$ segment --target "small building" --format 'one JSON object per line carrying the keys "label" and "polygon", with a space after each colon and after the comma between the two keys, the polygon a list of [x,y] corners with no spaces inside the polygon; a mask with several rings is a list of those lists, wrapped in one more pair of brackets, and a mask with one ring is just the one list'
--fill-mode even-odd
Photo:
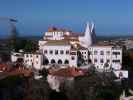
{"label": "small building", "polygon": [[82,71],[74,67],[69,67],[65,68],[62,68],[53,70],[49,70],[49,75],[47,76],[47,80],[51,88],[52,89],[57,91],[58,92],[61,85],[65,83],[67,83],[65,84],[69,87],[70,86],[71,87],[73,83],[74,78],[78,76],[84,75]]}
{"label": "small building", "polygon": [[100,45],[93,45],[95,46],[91,46],[89,47],[90,55],[90,59],[93,64],[94,64],[97,69],[112,69],[117,70],[121,69],[122,59],[122,48],[110,45],[104,45],[106,46]]}
{"label": "small building", "polygon": [[23,59],[23,53],[21,52],[11,52],[11,60],[12,62],[16,62],[19,58]]}
{"label": "small building", "polygon": [[43,61],[43,55],[39,53],[25,53],[24,56],[24,64],[27,66],[25,67],[37,69],[38,70],[42,69]]}
{"label": "small building", "polygon": [[37,52],[33,53],[29,52],[12,52],[11,55],[11,60],[14,64],[16,62],[20,59],[24,60],[23,61],[23,65],[24,63],[25,67],[29,68],[33,68],[39,70],[43,68],[42,64],[43,66],[43,55],[42,54]]}

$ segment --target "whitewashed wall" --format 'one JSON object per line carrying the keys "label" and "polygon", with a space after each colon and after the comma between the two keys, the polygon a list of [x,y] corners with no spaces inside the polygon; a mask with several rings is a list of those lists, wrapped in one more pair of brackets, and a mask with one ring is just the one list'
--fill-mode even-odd
{"label": "whitewashed wall", "polygon": [[[67,61],[68,59],[70,66],[71,64],[75,66],[76,59],[75,57],[75,61],[71,61],[70,50],[71,46],[70,48],[70,45],[56,45],[58,46],[54,45],[52,46],[47,45],[43,46],[43,54],[46,56],[50,63],[53,58],[57,64],[58,62],[58,60],[62,60],[63,65],[66,59]],[[58,50],[58,54],[55,54],[55,50]],[[62,54],[60,54],[60,52],[62,49],[64,53]],[[53,52],[53,54],[50,54],[50,50],[54,51]],[[66,51],[69,51],[69,54],[66,54]],[[47,50],[47,52],[45,55],[44,51]]]}

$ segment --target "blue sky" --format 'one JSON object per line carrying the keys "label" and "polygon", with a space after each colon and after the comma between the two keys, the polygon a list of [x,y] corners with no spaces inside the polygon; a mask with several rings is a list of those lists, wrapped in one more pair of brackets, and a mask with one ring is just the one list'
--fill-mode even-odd
{"label": "blue sky", "polygon": [[[97,35],[132,35],[133,33],[133,0],[0,0],[0,16],[4,16],[17,19],[18,21],[17,26],[18,30],[21,35],[41,35],[46,31],[49,26],[54,26],[68,28],[76,32],[84,32],[86,22],[91,21],[95,23],[96,27],[96,31]],[[7,22],[3,21],[0,20],[0,33],[1,35],[5,35],[9,33],[9,25]]]}

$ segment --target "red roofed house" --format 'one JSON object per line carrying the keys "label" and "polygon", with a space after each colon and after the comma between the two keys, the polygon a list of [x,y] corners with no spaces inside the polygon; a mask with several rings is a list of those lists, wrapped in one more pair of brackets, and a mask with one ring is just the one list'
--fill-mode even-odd
{"label": "red roofed house", "polygon": [[61,68],[54,70],[49,70],[49,74],[47,78],[47,80],[51,88],[52,89],[58,91],[59,91],[60,85],[63,83],[67,83],[67,85],[71,86],[75,77],[79,76],[84,75],[82,71],[74,67],[69,67],[67,68]]}

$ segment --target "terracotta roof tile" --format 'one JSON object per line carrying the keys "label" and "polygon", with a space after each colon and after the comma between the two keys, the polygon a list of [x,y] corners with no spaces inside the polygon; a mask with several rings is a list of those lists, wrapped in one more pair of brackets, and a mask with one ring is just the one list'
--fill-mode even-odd
{"label": "terracotta roof tile", "polygon": [[60,29],[56,27],[49,27],[48,30],[48,32],[67,32],[71,30],[65,29]]}
{"label": "terracotta roof tile", "polygon": [[69,68],[60,68],[59,70],[55,71],[50,71],[49,74],[51,75],[65,77],[74,77],[83,75],[83,72],[76,68],[72,67],[67,67]]}
{"label": "terracotta roof tile", "polygon": [[50,40],[44,45],[70,45],[69,41],[61,40]]}

